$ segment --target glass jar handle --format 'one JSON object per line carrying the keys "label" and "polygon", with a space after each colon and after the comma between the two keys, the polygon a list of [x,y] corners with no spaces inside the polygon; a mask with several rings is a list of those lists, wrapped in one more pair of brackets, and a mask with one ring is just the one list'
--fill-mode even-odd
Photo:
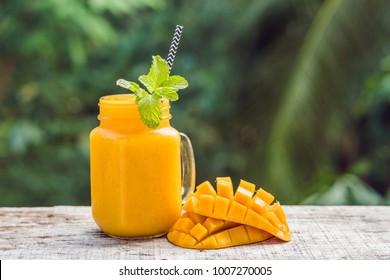
{"label": "glass jar handle", "polygon": [[195,185],[195,162],[193,150],[191,142],[188,136],[183,133],[180,133],[181,139],[180,149],[181,153],[182,180],[182,202],[184,203],[189,194],[194,191]]}

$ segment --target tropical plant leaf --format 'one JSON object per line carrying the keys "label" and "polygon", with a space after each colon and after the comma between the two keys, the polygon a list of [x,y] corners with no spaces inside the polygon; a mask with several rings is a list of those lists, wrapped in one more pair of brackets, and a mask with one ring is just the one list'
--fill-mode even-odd
{"label": "tropical plant leaf", "polygon": [[273,123],[267,147],[268,176],[271,185],[277,186],[280,192],[275,194],[282,199],[297,199],[296,195],[306,188],[324,165],[328,165],[333,160],[332,156],[340,143],[343,128],[351,113],[351,106],[361,91],[352,81],[363,80],[367,74],[371,72],[373,67],[372,62],[378,61],[379,57],[383,54],[380,47],[382,31],[377,27],[379,20],[383,20],[380,13],[382,1],[328,0],[323,3],[303,43],[295,66],[292,72]]}

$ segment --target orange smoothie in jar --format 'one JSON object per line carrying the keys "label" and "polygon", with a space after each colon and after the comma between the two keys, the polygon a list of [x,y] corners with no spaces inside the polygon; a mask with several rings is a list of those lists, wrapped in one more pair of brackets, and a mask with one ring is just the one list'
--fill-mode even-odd
{"label": "orange smoothie in jar", "polygon": [[166,233],[180,216],[181,212],[182,194],[180,146],[180,133],[170,125],[169,100],[162,100],[163,118],[161,125],[155,129],[149,129],[141,122],[134,94],[122,94],[102,97],[99,102],[100,112],[98,118],[101,124],[90,132],[91,194],[91,202],[93,218],[102,231],[110,235],[120,237],[135,237],[158,236]]}

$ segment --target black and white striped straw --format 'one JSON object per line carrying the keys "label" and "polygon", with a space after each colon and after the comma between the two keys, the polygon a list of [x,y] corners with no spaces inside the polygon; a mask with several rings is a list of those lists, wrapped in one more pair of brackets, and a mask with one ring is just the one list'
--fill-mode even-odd
{"label": "black and white striped straw", "polygon": [[173,63],[178,47],[180,39],[181,33],[182,35],[183,26],[177,25],[175,31],[172,41],[169,51],[167,60],[170,71],[171,70]]}

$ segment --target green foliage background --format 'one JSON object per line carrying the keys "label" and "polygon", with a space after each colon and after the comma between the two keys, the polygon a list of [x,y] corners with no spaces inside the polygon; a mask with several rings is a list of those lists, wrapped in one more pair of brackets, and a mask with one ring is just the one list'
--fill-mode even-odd
{"label": "green foliage background", "polygon": [[381,0],[213,0],[184,1],[164,0],[40,0],[2,0],[0,4],[0,206],[89,205],[89,131],[97,125],[97,101],[101,95],[127,92],[115,85],[116,78],[135,80],[139,75],[147,73],[153,55],[166,56],[176,23],[183,25],[184,30],[172,72],[183,76],[191,83],[172,108],[173,126],[190,136],[196,153],[197,183],[207,180],[214,181],[216,176],[231,176],[236,184],[241,178],[268,189],[284,204],[390,204],[390,30],[389,1]]}

